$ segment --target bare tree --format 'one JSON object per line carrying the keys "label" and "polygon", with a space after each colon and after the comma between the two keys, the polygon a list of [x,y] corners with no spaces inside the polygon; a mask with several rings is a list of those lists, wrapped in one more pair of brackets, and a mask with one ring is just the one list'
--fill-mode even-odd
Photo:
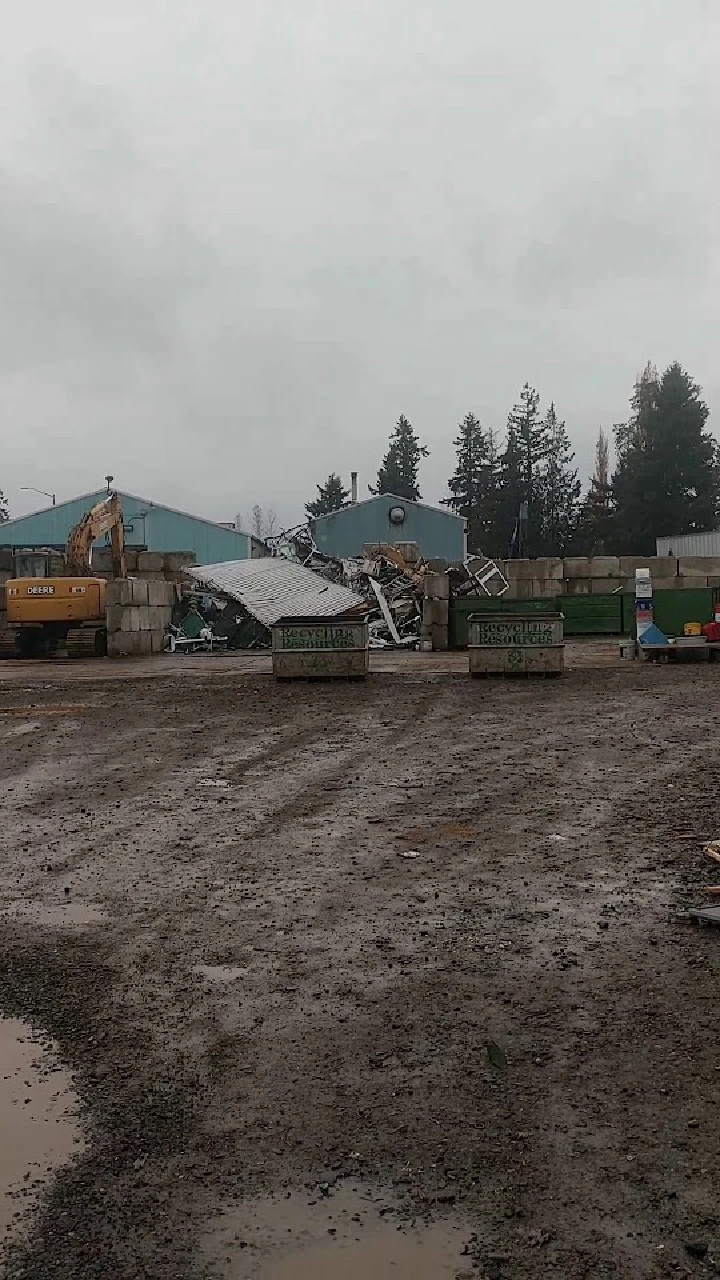
{"label": "bare tree", "polygon": [[264,517],[264,513],[262,508],[259,504],[255,504],[252,509],[252,534],[259,540],[263,540]]}

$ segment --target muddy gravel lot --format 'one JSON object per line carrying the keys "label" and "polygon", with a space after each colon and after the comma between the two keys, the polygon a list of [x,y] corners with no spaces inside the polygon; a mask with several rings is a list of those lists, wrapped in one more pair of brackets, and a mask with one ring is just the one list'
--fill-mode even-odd
{"label": "muddy gravel lot", "polygon": [[[562,681],[475,683],[452,665],[408,658],[361,685],[278,685],[251,662],[164,664],[154,671],[0,665],[1,906],[0,1012],[53,1039],[80,1100],[84,1145],[52,1176],[27,1224],[10,1232],[4,1267],[13,1280],[295,1276],[351,1274],[350,1249],[383,1230],[405,1240],[396,1276],[651,1277],[720,1273],[718,992],[720,929],[691,927],[679,917],[720,875],[700,845],[720,832],[717,667],[576,666]],[[320,1246],[336,1271],[302,1264]],[[386,1275],[380,1264],[352,1274]]]}

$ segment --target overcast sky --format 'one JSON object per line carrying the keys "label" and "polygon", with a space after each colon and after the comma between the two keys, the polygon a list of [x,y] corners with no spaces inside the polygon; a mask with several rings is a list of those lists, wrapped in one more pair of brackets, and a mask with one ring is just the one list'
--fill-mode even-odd
{"label": "overcast sky", "polygon": [[720,414],[718,339],[718,158],[720,3],[712,0],[275,0],[26,0],[7,13],[0,92],[0,272],[3,442],[0,481],[15,515],[44,503],[21,485],[56,491],[59,499],[94,489],[110,470],[121,488],[221,520],[272,502],[282,524],[294,521],[327,472],[359,470],[362,490],[374,478],[394,422],[404,411],[432,452],[422,468],[422,495],[435,503],[452,469],[454,426],[468,409],[499,430],[525,379],[567,420],[584,477],[590,470],[597,427],[625,418],[633,379],[645,362],[682,361]]}

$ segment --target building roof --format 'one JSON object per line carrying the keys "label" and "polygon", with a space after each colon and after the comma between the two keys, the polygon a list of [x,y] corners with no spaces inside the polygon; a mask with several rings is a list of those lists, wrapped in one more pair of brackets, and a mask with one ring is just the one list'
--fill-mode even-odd
{"label": "building roof", "polygon": [[[129,492],[125,490],[117,489],[120,498],[126,498],[151,508],[162,509],[212,527],[227,530],[231,529],[247,537],[251,536],[244,530],[235,529],[234,524],[230,526],[162,503]],[[99,489],[67,499],[50,506],[40,507],[35,510],[13,518],[3,523],[2,528],[4,532],[13,526],[34,517],[51,512],[57,512],[65,506],[73,505],[78,502],[87,501],[89,507],[99,500],[106,491]]]}
{"label": "building roof", "polygon": [[333,617],[366,604],[363,598],[346,588],[329,581],[300,564],[278,556],[225,562],[188,568],[187,573],[210,591],[216,591],[240,602],[252,616],[268,628],[284,617]]}
{"label": "building roof", "polygon": [[390,493],[384,493],[370,496],[354,503],[348,503],[337,511],[330,512],[320,516],[314,517],[310,520],[311,525],[315,520],[325,519],[331,516],[338,516],[358,508],[382,501],[389,500],[400,505],[404,505],[431,511],[435,514],[439,514],[449,519],[457,520],[464,525],[465,519],[449,509],[427,503],[406,498]]}

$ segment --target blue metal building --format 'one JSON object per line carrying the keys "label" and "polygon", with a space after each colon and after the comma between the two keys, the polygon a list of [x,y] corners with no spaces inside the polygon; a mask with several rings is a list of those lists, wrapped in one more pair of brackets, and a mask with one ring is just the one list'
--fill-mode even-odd
{"label": "blue metal building", "polygon": [[462,562],[466,555],[466,520],[447,510],[385,494],[348,505],[341,510],[310,520],[315,543],[319,551],[338,558],[360,556],[365,544],[416,542],[423,558]]}
{"label": "blue metal building", "polygon": [[[194,552],[198,565],[251,557],[256,540],[250,535],[119,490],[122,504],[125,542],[128,547],[161,553],[172,552]],[[51,548],[64,549],[69,531],[93,505],[107,497],[107,491],[103,489],[0,524],[0,547],[21,548]],[[98,548],[106,544],[104,540],[95,544]]]}

